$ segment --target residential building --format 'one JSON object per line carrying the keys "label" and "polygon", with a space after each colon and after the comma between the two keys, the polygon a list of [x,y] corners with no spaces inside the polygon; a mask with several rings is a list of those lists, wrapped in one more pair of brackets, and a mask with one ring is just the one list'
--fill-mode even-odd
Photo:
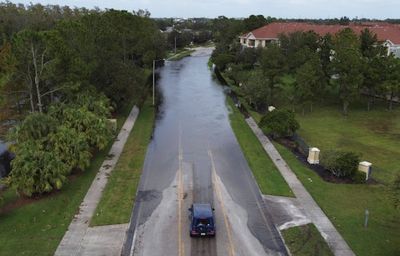
{"label": "residential building", "polygon": [[246,47],[264,47],[270,43],[279,43],[279,35],[283,34],[287,34],[299,31],[307,32],[308,31],[313,31],[321,36],[328,34],[334,35],[341,30],[347,28],[351,28],[356,34],[360,34],[364,29],[368,29],[373,33],[377,35],[378,40],[388,47],[388,53],[391,52],[400,58],[400,25],[385,23],[362,23],[360,24],[352,23],[348,25],[325,25],[308,23],[294,22],[275,22],[249,32],[239,37],[241,44]]}

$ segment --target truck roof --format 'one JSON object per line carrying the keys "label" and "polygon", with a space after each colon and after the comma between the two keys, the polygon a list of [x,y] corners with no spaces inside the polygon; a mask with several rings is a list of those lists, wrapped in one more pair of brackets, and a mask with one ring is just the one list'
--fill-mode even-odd
{"label": "truck roof", "polygon": [[198,203],[194,203],[196,204],[193,204],[193,211],[194,217],[201,218],[209,218],[213,216],[212,209],[211,205],[210,204],[206,204],[202,203],[203,204]]}

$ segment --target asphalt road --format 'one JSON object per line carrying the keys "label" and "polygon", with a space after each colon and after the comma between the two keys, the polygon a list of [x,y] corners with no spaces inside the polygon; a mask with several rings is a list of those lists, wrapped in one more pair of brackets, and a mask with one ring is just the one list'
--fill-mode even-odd
{"label": "asphalt road", "polygon": [[[242,256],[287,255],[286,250],[277,230],[273,224],[250,170],[229,123],[229,111],[225,103],[224,89],[213,79],[207,64],[212,49],[203,48],[196,51],[192,56],[176,62],[167,62],[161,71],[158,89],[162,91],[164,98],[156,125],[153,138],[147,153],[131,224],[131,236],[124,249],[127,255],[157,256],[161,255],[196,256],[201,255]],[[193,202],[208,202],[214,206],[217,229],[216,238],[189,238],[189,228],[188,209]]]}

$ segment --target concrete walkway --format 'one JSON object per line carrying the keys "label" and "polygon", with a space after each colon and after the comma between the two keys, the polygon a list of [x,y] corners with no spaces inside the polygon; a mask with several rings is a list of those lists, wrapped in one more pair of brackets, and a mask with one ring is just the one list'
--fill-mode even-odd
{"label": "concrete walkway", "polygon": [[126,230],[128,226],[127,224],[98,227],[89,228],[89,224],[92,217],[101,198],[102,193],[107,183],[109,175],[116,165],[131,131],[134,125],[139,112],[138,108],[134,106],[123,126],[109,153],[109,157],[104,161],[79,208],[78,214],[75,215],[67,231],[57,249],[54,255],[61,256],[90,255],[120,255],[121,250]]}
{"label": "concrete walkway", "polygon": [[355,255],[328,218],[301,183],[271,142],[263,133],[253,118],[249,117],[246,121],[255,134],[265,150],[272,160],[290,187],[305,211],[308,218],[313,222],[324,238],[335,255],[340,256],[348,256]]}

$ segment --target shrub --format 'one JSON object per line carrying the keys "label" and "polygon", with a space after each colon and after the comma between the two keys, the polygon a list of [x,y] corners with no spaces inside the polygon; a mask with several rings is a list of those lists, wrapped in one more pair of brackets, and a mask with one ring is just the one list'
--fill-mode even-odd
{"label": "shrub", "polygon": [[49,192],[55,189],[60,189],[67,180],[66,177],[74,168],[84,169],[89,163],[91,155],[90,150],[91,146],[102,150],[107,145],[112,134],[110,127],[108,125],[107,118],[109,114],[109,101],[102,97],[96,98],[89,95],[85,95],[81,97],[77,97],[80,103],[61,103],[51,106],[48,114],[31,114],[8,135],[16,142],[14,146],[16,156],[12,163],[12,170],[8,179],[8,183],[20,193],[29,196]]}
{"label": "shrub", "polygon": [[358,165],[360,161],[360,155],[353,152],[342,151],[330,150],[332,151],[327,151],[321,154],[321,164],[334,175],[338,177],[353,177],[357,171]]}
{"label": "shrub", "polygon": [[216,65],[219,69],[219,70],[224,71],[228,64],[234,61],[235,59],[235,57],[229,54],[227,54],[223,53],[215,57],[213,60]]}
{"label": "shrub", "polygon": [[263,116],[259,124],[261,128],[265,134],[270,135],[274,137],[284,137],[293,136],[294,134],[300,127],[299,123],[297,121],[293,112],[288,110],[276,110],[269,112],[264,116]]}
{"label": "shrub", "polygon": [[70,167],[70,169],[78,168],[82,170],[89,165],[90,159],[91,158],[90,147],[86,139],[86,136],[82,133],[80,133],[73,129],[62,125],[58,127],[56,132],[49,134],[48,139],[48,144],[54,153],[56,157],[62,161]]}
{"label": "shrub", "polygon": [[16,157],[12,162],[12,170],[10,174],[10,185],[20,193],[29,196],[52,191],[54,189],[60,189],[66,181],[66,177],[69,171],[70,167],[58,158],[52,149],[46,149],[42,140],[28,140],[17,145],[15,149]]}
{"label": "shrub", "polygon": [[12,129],[8,135],[8,139],[17,143],[22,142],[29,140],[35,140],[44,138],[50,133],[56,130],[57,126],[57,120],[50,116],[46,114],[40,113],[32,113],[25,118],[21,124]]}
{"label": "shrub", "polygon": [[106,116],[97,114],[89,110],[87,106],[80,106],[72,104],[62,104],[57,106],[53,106],[50,110],[50,115],[57,119],[65,126],[69,128],[73,129],[78,133],[85,135],[86,140],[91,147],[95,147],[99,149],[103,149],[107,145],[109,141],[112,136],[112,131],[109,126]]}

